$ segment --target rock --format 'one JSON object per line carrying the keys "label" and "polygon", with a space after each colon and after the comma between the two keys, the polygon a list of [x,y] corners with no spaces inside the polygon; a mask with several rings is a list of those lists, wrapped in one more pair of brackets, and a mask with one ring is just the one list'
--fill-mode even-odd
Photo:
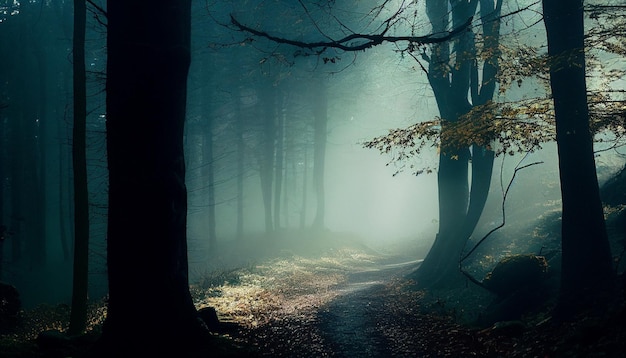
{"label": "rock", "polygon": [[514,255],[506,257],[500,261],[490,273],[489,272],[483,281],[484,287],[501,297],[507,297],[521,290],[532,290],[540,288],[544,283],[547,277],[548,269],[548,264],[544,256],[525,254],[523,255]]}
{"label": "rock", "polygon": [[21,302],[18,291],[14,286],[0,282],[0,334],[5,334],[10,333],[16,329],[20,321],[21,307]]}
{"label": "rock", "polygon": [[538,307],[549,299],[548,280],[548,265],[546,257],[526,254],[509,256],[501,260],[482,282],[485,288],[496,294],[496,298],[487,306],[478,321],[479,325],[488,326],[500,321],[513,321],[520,320],[523,314]]}

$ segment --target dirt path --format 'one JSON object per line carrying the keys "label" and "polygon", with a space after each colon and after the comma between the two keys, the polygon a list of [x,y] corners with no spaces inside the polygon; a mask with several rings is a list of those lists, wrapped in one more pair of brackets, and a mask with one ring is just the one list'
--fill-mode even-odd
{"label": "dirt path", "polygon": [[333,288],[334,300],[313,310],[307,310],[285,316],[251,331],[248,339],[260,348],[261,356],[266,357],[377,357],[403,356],[398,352],[407,351],[399,341],[397,333],[405,330],[403,323],[398,321],[397,312],[393,313],[395,306],[408,307],[406,303],[399,303],[397,297],[391,297],[394,293],[389,291],[393,281],[400,279],[419,265],[418,261],[405,262],[379,263],[361,271],[349,273],[346,282]]}
{"label": "dirt path", "polygon": [[336,357],[388,357],[393,355],[393,342],[387,332],[383,328],[388,303],[386,297],[387,284],[394,279],[398,279],[415,268],[419,263],[415,261],[384,265],[378,270],[370,270],[351,274],[345,286],[338,289],[343,292],[330,304],[318,313],[318,325],[324,340]]}

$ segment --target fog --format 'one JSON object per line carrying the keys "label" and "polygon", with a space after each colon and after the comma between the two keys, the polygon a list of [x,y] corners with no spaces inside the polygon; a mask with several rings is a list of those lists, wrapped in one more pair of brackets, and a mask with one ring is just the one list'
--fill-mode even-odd
{"label": "fog", "polygon": [[[222,1],[207,7],[194,1],[192,62],[189,77],[185,143],[189,205],[188,232],[190,258],[194,272],[221,264],[220,248],[263,244],[268,238],[309,236],[318,205],[314,171],[316,113],[322,106],[326,122],[323,173],[324,199],[323,232],[343,233],[377,250],[424,256],[439,230],[437,170],[415,176],[413,168],[438,168],[438,144],[428,145],[419,154],[402,163],[392,161],[394,152],[385,155],[362,144],[393,129],[438,118],[439,109],[423,67],[396,44],[384,43],[355,53],[329,49],[322,53],[309,52],[236,30],[230,23],[230,15],[257,30],[302,42],[341,37],[348,31],[371,33],[381,28],[380,19],[392,14],[404,1],[391,2],[372,20],[370,2],[336,1],[329,18],[329,8],[305,11],[294,3],[258,1],[241,6],[236,2]],[[58,286],[49,300],[68,301],[69,290],[67,278],[71,221],[70,117],[67,109],[70,101],[70,38],[66,28],[70,20],[44,5],[41,23],[51,28],[45,37],[33,37],[22,43],[10,33],[34,23],[34,9],[28,8],[3,17],[0,33],[5,40],[4,53],[9,53],[9,46],[47,49],[40,65],[50,73],[50,83],[39,83],[45,77],[34,72],[36,57],[5,56],[7,82],[3,82],[0,103],[9,106],[1,110],[2,142],[2,209],[0,219],[15,236],[29,237],[13,248],[15,240],[7,240],[1,259],[5,262],[3,277],[23,287],[25,303],[34,304],[40,299],[33,275],[45,274],[56,277],[46,282]],[[517,172],[504,207],[507,223],[494,240],[516,237],[518,229],[532,227],[540,217],[561,208],[556,145],[549,141],[539,151],[496,157],[488,202],[468,246],[503,222],[503,193],[511,181],[516,167],[541,162]],[[89,105],[88,136],[90,195],[92,296],[106,295],[106,172],[104,75],[106,59],[104,27],[92,18],[88,28]],[[530,11],[503,22],[504,44],[514,46],[521,42],[538,46],[539,53],[545,52],[543,27],[536,25],[538,13]],[[497,96],[501,102],[545,96],[541,81],[530,79]],[[603,183],[621,168],[625,161],[618,151],[597,153],[598,177]],[[419,37],[432,31],[421,4],[410,21],[399,22],[392,31],[395,36],[410,30]],[[20,250],[36,252],[37,237],[45,242],[44,259],[18,263]],[[271,199],[263,197],[261,177],[269,173]],[[262,174],[268,141],[272,144],[269,172]],[[8,164],[18,154],[28,166],[19,170]],[[17,185],[36,176],[38,191]],[[15,118],[29,118],[29,130],[16,126]],[[266,205],[268,199],[274,227],[268,231]],[[609,85],[603,80],[590,80],[590,87]],[[26,89],[39,87],[46,101]],[[56,273],[45,272],[49,264],[62,268]],[[36,103],[43,105],[37,112],[24,112]],[[264,126],[268,116],[272,127],[270,136]],[[240,219],[245,240],[237,237]],[[210,234],[214,229],[216,247],[211,247]],[[616,60],[610,63],[617,69],[623,64]],[[13,98],[25,98],[18,107]],[[609,84],[621,88],[624,81]]]}

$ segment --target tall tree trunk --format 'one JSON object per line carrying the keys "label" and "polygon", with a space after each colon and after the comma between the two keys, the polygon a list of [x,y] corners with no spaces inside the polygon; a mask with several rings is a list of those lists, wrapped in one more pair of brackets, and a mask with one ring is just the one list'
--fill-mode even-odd
{"label": "tall tree trunk", "polygon": [[[73,237],[67,228],[74,220],[70,217],[71,211],[71,204],[69,203],[71,196],[68,192],[71,185],[70,164],[70,155],[66,149],[66,144],[61,140],[67,137],[63,130],[65,121],[57,120],[57,136],[60,140],[59,145],[58,173],[59,177],[58,187],[59,193],[59,217],[60,239],[64,260],[69,262],[73,250],[70,247],[71,243],[68,237]],[[70,71],[63,71],[63,93],[71,93],[69,82]],[[70,99],[67,97],[64,103],[68,103]],[[73,233],[75,230],[71,230]]]}
{"label": "tall tree trunk", "polygon": [[237,209],[236,236],[239,240],[243,239],[244,231],[244,183],[245,153],[244,130],[244,120],[241,111],[241,91],[239,91],[236,103],[236,115],[237,120],[236,129],[237,151],[237,181],[236,185],[237,189]]}
{"label": "tall tree trunk", "polygon": [[277,118],[276,149],[275,170],[274,179],[275,177],[274,196],[274,226],[275,230],[279,230],[281,226],[280,217],[282,188],[283,182],[284,160],[284,134],[285,114],[283,109]]}
{"label": "tall tree trunk", "polygon": [[308,159],[308,152],[307,148],[308,148],[306,144],[304,144],[303,159],[303,163],[302,188],[302,201],[300,213],[300,229],[304,229],[306,226],[306,217],[308,201],[308,164],[309,166]]}
{"label": "tall tree trunk", "polygon": [[[494,153],[483,146],[473,145],[471,151],[467,148],[456,148],[450,144],[445,134],[448,123],[456,122],[469,112],[473,106],[483,105],[492,100],[496,84],[496,74],[498,70],[498,54],[500,23],[499,17],[502,1],[480,0],[480,13],[483,30],[485,52],[492,54],[483,64],[481,81],[477,64],[479,56],[476,52],[474,34],[470,31],[465,32],[454,41],[455,58],[452,64],[449,44],[443,43],[434,45],[429,61],[428,79],[435,95],[440,114],[443,120],[438,176],[439,208],[439,232],[432,247],[416,275],[419,283],[422,287],[439,286],[457,286],[462,278],[459,268],[459,258],[467,241],[472,234],[480,218],[487,199],[491,182],[494,157]],[[435,32],[444,31],[449,27],[456,28],[475,13],[478,2],[461,2],[454,0],[447,2],[428,0],[427,5],[427,13]],[[471,188],[469,183],[471,167]],[[453,11],[448,11],[448,4]],[[470,94],[471,103],[467,100]]]}
{"label": "tall tree trunk", "polygon": [[[499,68],[499,57],[500,19],[502,0],[494,2],[490,0],[480,0],[480,13],[482,21],[484,51],[490,54],[489,58],[483,62],[481,77],[479,74],[478,61],[475,59],[480,58],[473,41],[470,45],[470,51],[472,55],[470,71],[470,94],[473,107],[484,105],[493,100],[497,82],[496,78]],[[469,240],[482,214],[488,196],[491,183],[495,153],[491,150],[483,146],[473,145],[471,160],[471,183],[468,210],[463,226],[463,237]]]}
{"label": "tall tree trunk", "polygon": [[313,101],[314,131],[314,157],[313,180],[316,196],[316,211],[314,220],[312,226],[314,230],[322,230],[325,225],[325,187],[324,183],[325,177],[325,162],[327,133],[328,111],[328,105],[327,90],[321,78],[316,84],[314,88]]}
{"label": "tall tree trunk", "polygon": [[[22,260],[22,249],[24,240],[23,236],[24,208],[24,188],[26,160],[25,149],[27,139],[25,125],[26,119],[22,110],[24,103],[25,84],[17,79],[22,68],[14,70],[14,77],[12,82],[16,84],[15,92],[16,90],[15,100],[11,102],[11,106],[9,107],[10,129],[11,134],[8,153],[10,158],[11,198],[10,231],[13,233],[11,237],[11,263],[16,264]],[[19,56],[24,54],[24,50],[18,50],[15,55]]]}
{"label": "tall tree trunk", "polygon": [[[217,238],[216,225],[215,194],[215,180],[213,150],[213,121],[211,117],[209,109],[205,107],[203,119],[205,120],[204,126],[205,130],[202,137],[203,139],[202,147],[203,151],[202,155],[203,181],[207,186],[208,196],[207,200],[208,208],[207,216],[208,222],[208,228],[207,230],[210,254],[215,254]],[[208,102],[208,97],[203,96],[203,101],[206,100]],[[209,103],[203,103],[203,106],[208,106]]]}
{"label": "tall tree trunk", "polygon": [[47,141],[48,111],[48,94],[47,90],[48,84],[47,52],[44,46],[42,39],[37,39],[35,46],[35,58],[37,63],[38,83],[38,93],[36,101],[37,114],[34,119],[33,128],[36,140],[35,139],[32,156],[37,159],[32,163],[34,174],[33,179],[35,185],[31,188],[36,199],[30,203],[36,203],[32,213],[35,221],[31,238],[30,253],[33,263],[37,267],[43,267],[47,258],[47,253],[46,206],[47,197],[46,192],[46,184],[47,158],[46,149]]}
{"label": "tall tree trunk", "polygon": [[[429,61],[428,78],[434,93],[443,123],[438,173],[439,230],[434,243],[418,272],[418,281],[421,286],[444,285],[455,285],[461,276],[458,270],[458,257],[465,243],[461,228],[467,213],[469,198],[469,166],[470,153],[468,148],[459,148],[449,145],[445,133],[448,124],[458,121],[460,117],[470,109],[467,97],[469,86],[471,62],[458,55],[456,66],[450,66],[450,49],[447,43],[435,44]],[[448,11],[448,2],[431,0],[427,2],[427,13],[435,32],[444,31],[451,25],[456,26],[474,13],[456,1],[451,1],[452,15]],[[468,52],[470,43],[473,39],[473,34],[468,31],[454,41],[455,53],[464,54]]]}
{"label": "tall tree trunk", "polygon": [[585,74],[583,7],[583,0],[543,0],[544,19],[548,41],[548,52],[551,59],[550,66],[550,82],[556,117],[556,130],[562,200],[562,260],[561,287],[557,310],[558,315],[562,318],[570,318],[586,309],[604,307],[602,299],[606,300],[613,281],[610,250],[599,193],[593,149],[592,135],[590,133]]}
{"label": "tall tree trunk", "polygon": [[73,100],[74,106],[73,139],[72,145],[74,181],[74,226],[75,230],[74,247],[73,276],[72,303],[70,322],[68,333],[72,335],[79,334],[86,329],[87,313],[88,277],[89,227],[89,218],[88,195],[86,153],[86,86],[85,51],[86,5],[85,0],[74,0],[73,62]]}
{"label": "tall tree trunk", "polygon": [[[190,62],[190,0],[177,1],[155,0],[148,5],[139,1],[108,1],[107,72],[107,146],[109,173],[109,204],[107,245],[109,288],[108,314],[104,326],[100,348],[119,355],[134,356],[167,355],[177,351],[184,357],[190,343],[196,343],[205,330],[201,329],[189,290],[186,230],[187,200],[183,143],[188,71]],[[143,331],[142,335],[137,334],[138,329]]]}
{"label": "tall tree trunk", "polygon": [[261,187],[264,207],[265,229],[267,234],[274,231],[272,215],[272,201],[273,171],[275,155],[276,128],[275,121],[276,117],[275,110],[275,89],[269,83],[263,98],[263,104],[264,109],[263,118],[263,136],[262,151],[260,161],[260,171]]}
{"label": "tall tree trunk", "polygon": [[217,249],[216,245],[217,241],[215,195],[215,177],[214,154],[214,123],[211,112],[212,108],[211,103],[212,94],[211,93],[211,65],[208,63],[203,63],[200,69],[203,83],[201,91],[201,115],[202,121],[201,125],[202,131],[202,160],[201,164],[202,168],[201,172],[203,185],[207,186],[207,221],[208,225],[207,230],[209,249],[209,254],[214,255]]}
{"label": "tall tree trunk", "polygon": [[292,178],[292,173],[295,177],[295,170],[296,164],[294,160],[294,140],[293,142],[294,133],[289,128],[285,117],[284,129],[285,141],[285,159],[284,157],[285,167],[283,181],[283,201],[282,205],[284,214],[284,224],[285,228],[290,228],[291,224],[290,206],[289,202],[291,199],[291,194],[295,192],[294,186],[295,182]]}

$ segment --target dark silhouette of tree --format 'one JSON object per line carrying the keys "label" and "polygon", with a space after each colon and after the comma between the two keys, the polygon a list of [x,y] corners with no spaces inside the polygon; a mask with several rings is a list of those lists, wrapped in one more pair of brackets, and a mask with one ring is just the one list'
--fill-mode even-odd
{"label": "dark silhouette of tree", "polygon": [[606,307],[601,300],[608,297],[607,292],[613,283],[613,274],[610,250],[599,192],[593,149],[593,142],[589,124],[589,114],[586,91],[584,37],[583,0],[573,1],[543,0],[543,10],[548,42],[548,53],[550,57],[550,77],[556,122],[556,137],[559,156],[559,164],[562,200],[562,264],[561,289],[557,312],[561,318],[570,318],[585,309]]}
{"label": "dark silhouette of tree", "polygon": [[107,1],[107,115],[106,121],[109,176],[109,206],[107,247],[109,287],[108,313],[98,349],[114,356],[152,356],[172,354],[176,349],[184,357],[205,335],[207,328],[200,323],[189,291],[186,228],[187,205],[183,143],[187,78],[190,61],[190,0],[174,2],[159,0],[150,3]]}
{"label": "dark silhouette of tree", "polygon": [[86,0],[74,0],[73,54],[73,95],[74,113],[72,150],[73,154],[74,190],[74,230],[75,234],[74,243],[72,306],[68,333],[72,335],[79,334],[86,329],[87,313],[88,277],[89,227],[89,218],[86,150],[86,121],[87,113],[85,55]]}
{"label": "dark silhouette of tree", "polygon": [[[446,134],[448,127],[453,127],[475,107],[484,105],[492,100],[496,86],[499,56],[498,49],[499,42],[501,1],[446,2],[436,1],[426,1],[426,11],[435,32],[442,32],[449,28],[460,28],[463,21],[476,13],[478,4],[483,33],[485,61],[481,70],[482,77],[479,81],[479,57],[476,47],[476,35],[472,29],[459,34],[451,43],[440,43],[433,45],[429,55],[423,54],[429,66],[427,70],[429,82],[434,93],[442,120],[438,173],[439,211],[439,231],[432,247],[417,273],[418,284],[425,287],[436,285],[443,286],[456,286],[462,278],[459,271],[459,258],[467,240],[473,232],[484,208],[491,182],[494,154],[486,145],[475,142],[466,146],[454,145]],[[471,187],[469,169],[471,165]]]}

